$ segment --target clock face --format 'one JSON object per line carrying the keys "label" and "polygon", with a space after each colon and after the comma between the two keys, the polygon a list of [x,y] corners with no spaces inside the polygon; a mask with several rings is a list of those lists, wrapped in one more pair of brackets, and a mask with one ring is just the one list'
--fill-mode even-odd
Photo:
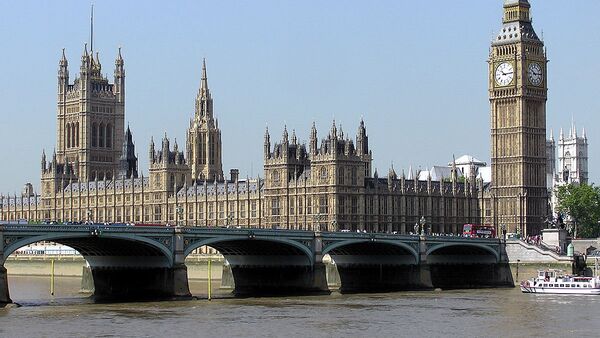
{"label": "clock face", "polygon": [[527,72],[528,78],[531,84],[537,86],[541,84],[543,80],[543,75],[542,68],[539,63],[531,62],[533,63],[529,63]]}
{"label": "clock face", "polygon": [[509,62],[504,62],[497,66],[495,74],[495,79],[497,84],[501,86],[505,86],[510,84],[512,81],[514,77],[514,70],[512,64],[508,63]]}

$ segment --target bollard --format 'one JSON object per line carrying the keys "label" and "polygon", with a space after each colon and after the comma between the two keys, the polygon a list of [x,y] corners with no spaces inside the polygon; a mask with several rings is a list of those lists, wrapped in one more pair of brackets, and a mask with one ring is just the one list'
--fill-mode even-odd
{"label": "bollard", "polygon": [[50,286],[50,293],[53,297],[54,295],[54,269],[55,271],[54,259],[52,259],[51,262],[51,274],[50,279],[51,277]]}
{"label": "bollard", "polygon": [[212,287],[211,274],[211,261],[209,258],[208,263],[208,300],[211,301],[211,291]]}

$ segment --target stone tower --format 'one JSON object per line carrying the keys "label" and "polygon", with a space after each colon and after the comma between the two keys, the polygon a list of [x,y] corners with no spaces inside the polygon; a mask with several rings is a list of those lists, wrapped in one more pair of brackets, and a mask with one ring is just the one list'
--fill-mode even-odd
{"label": "stone tower", "polygon": [[113,84],[103,75],[98,53],[88,52],[86,43],[81,60],[79,77],[70,84],[68,65],[64,50],[59,64],[58,77],[57,139],[56,148],[56,160],[58,164],[65,164],[78,162],[78,167],[73,169],[77,174],[79,181],[83,182],[98,179],[111,178],[113,172],[117,170],[123,142],[124,128],[125,82],[124,64],[120,49],[115,62],[114,79]]}
{"label": "stone tower", "polygon": [[196,99],[194,116],[191,120],[187,135],[187,156],[191,170],[193,180],[223,181],[221,132],[218,126],[218,120],[214,120],[213,109],[213,101],[208,87],[205,61],[203,60],[201,83]]}
{"label": "stone tower", "polygon": [[504,0],[503,26],[491,45],[489,61],[489,96],[491,108],[491,141],[492,191],[494,218],[497,227],[505,224],[508,232],[519,232],[524,235],[538,234],[548,213],[548,207],[546,181],[546,107],[547,93],[546,72],[547,60],[543,43],[538,37],[533,29],[530,14],[530,5],[528,0]]}
{"label": "stone tower", "polygon": [[576,128],[573,122],[568,135],[566,137],[561,130],[558,142],[558,150],[559,168],[557,180],[559,185],[573,183],[578,184],[583,183],[588,184],[588,141],[584,128],[582,131],[582,135],[578,136]]}

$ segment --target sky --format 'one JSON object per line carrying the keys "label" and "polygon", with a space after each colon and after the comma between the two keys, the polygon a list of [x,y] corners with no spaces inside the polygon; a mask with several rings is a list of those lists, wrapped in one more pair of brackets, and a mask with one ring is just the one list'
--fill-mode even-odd
{"label": "sky", "polygon": [[[365,122],[376,169],[382,177],[393,164],[396,172],[445,164],[466,153],[490,163],[490,112],[487,83],[490,41],[501,26],[503,0],[361,1],[122,1],[94,1],[94,50],[99,51],[103,70],[111,80],[118,47],[122,47],[126,73],[126,121],[132,130],[141,172],[148,173],[148,148],[151,137],[159,141],[165,133],[183,148],[189,120],[194,115],[194,101],[200,82],[202,59],[206,57],[209,86],[214,100],[214,111],[222,132],[224,173],[239,167],[241,177],[262,175],[263,137],[267,125],[273,142],[280,140],[284,126],[297,132],[299,141],[307,141],[314,120],[320,138],[327,136],[333,120],[354,139],[361,117]],[[49,1],[1,0],[0,5],[0,131],[0,193],[19,193],[27,181],[39,190],[41,150],[51,155],[56,143],[57,67],[63,47],[66,51],[72,81],[77,74],[84,45],[90,38],[90,1]],[[566,9],[564,0],[530,0],[535,31],[544,38],[549,60],[548,79],[547,125],[557,137],[559,128],[569,129],[573,118],[579,131],[584,127],[588,136],[590,181],[599,182],[598,136],[600,132],[600,88],[596,79],[600,73],[599,0],[569,1]]]}

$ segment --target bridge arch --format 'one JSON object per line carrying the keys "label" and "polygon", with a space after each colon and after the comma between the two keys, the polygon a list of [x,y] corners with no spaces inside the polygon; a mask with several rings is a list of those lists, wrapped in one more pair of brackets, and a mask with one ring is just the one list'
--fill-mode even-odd
{"label": "bridge arch", "polygon": [[279,250],[281,254],[296,254],[300,253],[307,258],[307,264],[312,265],[314,262],[314,256],[311,250],[306,246],[299,242],[292,240],[280,238],[265,238],[263,237],[250,239],[248,236],[239,236],[233,237],[230,236],[226,237],[219,237],[209,238],[196,242],[192,244],[184,250],[184,257],[186,257],[193,251],[203,246],[209,246],[214,248],[220,252],[225,257],[233,255],[250,255],[259,253],[254,249],[267,250],[272,254]]}
{"label": "bridge arch", "polygon": [[335,255],[336,251],[339,251],[345,247],[352,247],[352,246],[368,244],[371,246],[386,246],[392,248],[397,248],[405,251],[409,253],[414,259],[414,264],[418,264],[417,263],[419,259],[419,255],[416,249],[405,243],[397,241],[387,240],[354,239],[350,239],[332,243],[332,244],[326,246],[322,251],[323,255],[328,254]]}
{"label": "bridge arch", "polygon": [[[162,264],[166,267],[170,266],[173,261],[173,253],[166,247],[147,237],[132,235],[124,235],[105,233],[100,236],[91,236],[90,234],[78,233],[70,233],[68,234],[49,234],[29,236],[23,237],[5,247],[2,255],[0,265],[3,265],[9,255],[10,255],[20,248],[37,242],[48,241],[57,243],[71,247],[76,250],[87,259],[88,256],[97,255],[118,254],[120,250],[126,247],[128,253],[147,255],[151,254],[155,256],[159,255],[164,257]],[[97,248],[101,245],[92,243],[99,240],[103,241],[108,239],[117,240],[119,244],[111,247]],[[130,244],[139,244],[132,246]]]}
{"label": "bridge arch", "polygon": [[493,264],[500,262],[500,254],[497,250],[490,246],[482,243],[469,243],[462,242],[458,243],[444,243],[433,246],[426,251],[426,258],[429,262],[431,257],[437,253],[441,255],[458,255],[462,257],[467,256],[479,255],[482,256],[493,256],[494,260]]}

